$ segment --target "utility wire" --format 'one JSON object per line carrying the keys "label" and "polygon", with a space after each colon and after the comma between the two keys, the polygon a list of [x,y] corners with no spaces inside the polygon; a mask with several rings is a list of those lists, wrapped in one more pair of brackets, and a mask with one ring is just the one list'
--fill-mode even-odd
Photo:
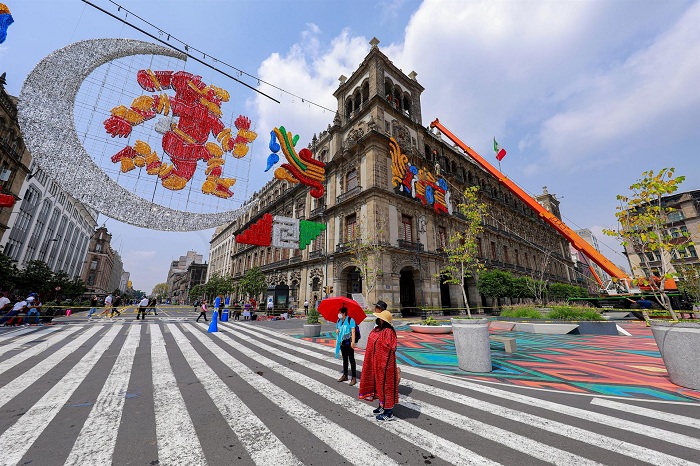
{"label": "utility wire", "polygon": [[[182,50],[137,26],[115,15],[87,0],[82,0],[83,2],[104,13],[114,18],[146,35],[166,46],[171,48],[181,53],[203,65],[214,70],[231,79],[258,93],[278,103],[282,103],[280,101],[270,96],[250,85],[236,78],[230,74],[205,62],[189,53],[189,46],[185,45],[185,50]],[[131,13],[131,12],[119,6],[119,10],[124,9],[127,13]],[[199,52],[206,56],[204,53],[197,50]],[[159,32],[166,33],[164,32],[159,29]]]}
{"label": "utility wire", "polygon": [[[240,69],[205,52],[195,47],[190,46],[181,40],[140,16],[122,6],[113,0],[107,0],[117,7],[118,11],[124,11],[127,15],[131,15],[158,31],[158,35],[167,35],[167,40],[165,41],[129,22],[95,5],[88,0],[81,0],[84,2],[156,40],[163,44],[176,50],[184,54],[198,62],[236,81],[266,97],[278,103],[282,103],[274,98],[238,79],[218,68],[190,54],[190,50],[202,55],[205,59],[208,57],[215,61],[237,72],[240,76],[244,75],[261,83],[297,99],[324,110],[335,113],[336,111],[279,87],[252,74]],[[184,51],[172,45],[169,41],[171,39],[183,45]]]}

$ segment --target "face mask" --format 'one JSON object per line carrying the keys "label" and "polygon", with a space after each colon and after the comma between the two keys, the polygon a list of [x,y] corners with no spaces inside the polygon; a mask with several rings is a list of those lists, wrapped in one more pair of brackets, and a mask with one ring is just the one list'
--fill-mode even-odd
{"label": "face mask", "polygon": [[342,320],[343,318],[343,314],[339,313],[338,315],[338,319]]}

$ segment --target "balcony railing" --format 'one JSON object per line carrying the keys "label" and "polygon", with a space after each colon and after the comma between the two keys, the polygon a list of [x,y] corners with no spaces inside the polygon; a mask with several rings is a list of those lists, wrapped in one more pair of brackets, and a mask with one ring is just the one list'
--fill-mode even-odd
{"label": "balcony railing", "polygon": [[310,212],[310,214],[309,219],[314,218],[323,214],[325,210],[326,206],[324,205],[322,205],[314,209]]}
{"label": "balcony railing", "polygon": [[340,203],[353,197],[357,195],[362,191],[362,186],[358,186],[354,188],[338,196],[337,195],[336,203]]}
{"label": "balcony railing", "polygon": [[423,251],[424,247],[422,243],[416,242],[407,241],[399,239],[398,242],[399,247],[403,249],[407,249],[417,251]]}
{"label": "balcony railing", "polygon": [[315,250],[309,253],[309,259],[314,259],[323,257],[323,251],[319,249],[317,250]]}
{"label": "balcony railing", "polygon": [[336,253],[341,253],[346,252],[354,247],[358,243],[355,241],[348,241],[350,242],[341,243],[336,245]]}
{"label": "balcony railing", "polygon": [[298,256],[292,256],[289,260],[289,264],[292,264],[297,263],[301,261],[301,257],[300,255]]}

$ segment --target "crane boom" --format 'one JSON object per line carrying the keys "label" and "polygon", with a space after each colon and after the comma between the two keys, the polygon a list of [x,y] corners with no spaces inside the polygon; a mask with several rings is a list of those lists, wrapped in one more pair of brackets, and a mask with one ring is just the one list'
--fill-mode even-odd
{"label": "crane boom", "polygon": [[581,252],[597,264],[612,277],[622,282],[628,291],[631,287],[629,276],[599,252],[557,217],[546,209],[498,170],[490,164],[475,151],[464,143],[440,123],[436,118],[429,126],[438,129],[447,137],[463,150],[478,164],[493,176],[516,196],[532,209],[545,221],[569,241],[576,250]]}

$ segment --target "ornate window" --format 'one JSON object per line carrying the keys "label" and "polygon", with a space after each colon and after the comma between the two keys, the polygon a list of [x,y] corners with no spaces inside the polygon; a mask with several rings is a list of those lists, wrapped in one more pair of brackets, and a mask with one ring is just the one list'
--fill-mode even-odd
{"label": "ornate window", "polygon": [[402,239],[407,242],[412,242],[413,240],[412,231],[413,233],[412,224],[412,217],[406,215],[402,215],[401,230],[400,234]]}
{"label": "ornate window", "polygon": [[352,169],[347,173],[346,178],[346,192],[348,192],[356,188],[357,188],[358,184],[357,169]]}
{"label": "ornate window", "polygon": [[355,239],[357,231],[356,230],[356,214],[352,214],[346,217],[346,241],[351,241]]}
{"label": "ornate window", "polygon": [[441,226],[438,226],[438,247],[443,248],[447,247],[447,237],[446,228]]}

